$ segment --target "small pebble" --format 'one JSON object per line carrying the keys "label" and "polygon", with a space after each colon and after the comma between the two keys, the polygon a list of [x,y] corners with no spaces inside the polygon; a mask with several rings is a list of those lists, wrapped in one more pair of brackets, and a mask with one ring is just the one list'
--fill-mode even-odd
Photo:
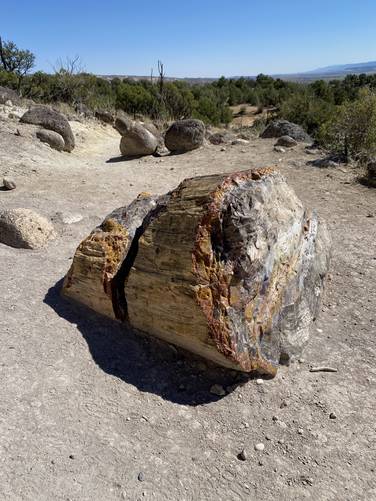
{"label": "small pebble", "polygon": [[4,178],[3,180],[3,184],[6,189],[8,190],[12,190],[16,189],[16,185],[15,181],[11,178]]}
{"label": "small pebble", "polygon": [[286,400],[283,400],[280,405],[280,408],[284,408],[288,406],[288,404]]}
{"label": "small pebble", "polygon": [[247,455],[245,450],[243,449],[237,456],[238,459],[242,461],[246,461],[247,459]]}
{"label": "small pebble", "polygon": [[262,385],[264,382],[264,380],[262,379],[256,379],[256,384],[258,385]]}
{"label": "small pebble", "polygon": [[297,430],[298,434],[303,435],[304,431],[302,428],[300,428]]}
{"label": "small pebble", "polygon": [[258,451],[264,451],[265,447],[265,445],[263,443],[259,443],[255,445],[255,450]]}
{"label": "small pebble", "polygon": [[72,453],[70,456],[69,454],[69,459],[73,459],[71,460],[75,459],[75,457]]}
{"label": "small pebble", "polygon": [[333,420],[337,418],[337,415],[333,412],[331,412],[329,416],[329,418]]}
{"label": "small pebble", "polygon": [[223,387],[223,386],[216,384],[210,388],[210,393],[218,396],[222,396],[226,395],[226,393]]}
{"label": "small pebble", "polygon": [[138,479],[140,482],[144,481],[144,473],[142,472],[141,471],[138,475]]}

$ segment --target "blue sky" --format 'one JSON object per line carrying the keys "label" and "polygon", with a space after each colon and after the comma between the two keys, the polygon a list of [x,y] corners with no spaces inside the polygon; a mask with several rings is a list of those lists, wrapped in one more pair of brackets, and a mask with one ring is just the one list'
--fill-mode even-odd
{"label": "blue sky", "polygon": [[376,0],[256,0],[146,0],[130,1],[111,0],[103,1],[75,0],[15,0],[1,3],[0,33],[3,38],[15,41],[20,47],[31,49],[37,56],[37,68],[51,72],[57,59],[79,55],[87,71],[99,74],[125,74],[148,75],[151,67],[156,67],[158,58],[164,62],[167,75],[182,77],[253,75],[262,72],[271,74],[304,71],[328,65],[376,60]]}

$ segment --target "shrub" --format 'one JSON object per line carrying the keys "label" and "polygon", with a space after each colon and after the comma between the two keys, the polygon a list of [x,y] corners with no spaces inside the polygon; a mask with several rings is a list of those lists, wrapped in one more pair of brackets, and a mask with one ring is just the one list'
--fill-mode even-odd
{"label": "shrub", "polygon": [[368,88],[364,88],[359,93],[359,97],[354,101],[349,101],[337,108],[337,112],[333,115],[331,119],[321,126],[318,136],[320,141],[332,150],[344,155],[347,158],[351,157],[359,159],[373,157],[376,153],[376,93]]}

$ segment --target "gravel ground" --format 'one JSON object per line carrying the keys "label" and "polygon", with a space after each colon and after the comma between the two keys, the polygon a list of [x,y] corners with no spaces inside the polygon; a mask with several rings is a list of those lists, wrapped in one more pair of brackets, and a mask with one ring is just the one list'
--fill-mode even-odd
{"label": "gravel ground", "polygon": [[[376,295],[376,191],[357,184],[352,168],[319,169],[306,164],[311,159],[301,145],[283,154],[273,151],[273,140],[254,139],[247,145],[205,147],[185,155],[118,162],[119,135],[112,129],[95,123],[72,122],[78,145],[72,154],[55,152],[33,138],[34,128],[9,119],[0,111],[0,176],[12,176],[18,185],[16,191],[0,191],[0,208],[24,207],[34,209],[54,222],[59,237],[40,251],[14,249],[0,244],[1,330],[0,361],[1,378],[0,399],[0,500],[9,500],[215,500],[376,500],[376,388],[376,344],[375,329]],[[127,204],[141,191],[164,193],[189,176],[277,164],[306,205],[317,208],[328,224],[333,241],[332,267],[320,318],[313,327],[310,343],[300,361],[281,369],[273,380],[247,380],[241,375],[222,370],[152,340],[127,331],[123,327],[62,299],[58,291],[79,241],[114,208]],[[325,365],[337,368],[338,373],[310,372],[310,367]],[[225,387],[226,396],[214,396],[209,390],[215,383]],[[83,219],[71,224],[63,223],[77,216]]]}

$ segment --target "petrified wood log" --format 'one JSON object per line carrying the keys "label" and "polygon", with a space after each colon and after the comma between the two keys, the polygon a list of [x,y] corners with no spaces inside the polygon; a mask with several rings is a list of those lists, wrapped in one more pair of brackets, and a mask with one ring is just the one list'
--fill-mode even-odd
{"label": "petrified wood log", "polygon": [[299,354],[307,341],[311,321],[316,317],[329,258],[329,241],[324,225],[319,223],[315,213],[305,209],[279,173],[270,168],[207,176],[188,179],[167,195],[158,199],[142,198],[142,210],[133,215],[135,201],[115,219],[119,226],[107,223],[115,218],[113,214],[80,245],[64,284],[64,293],[84,303],[99,312],[125,321],[132,327],[166,340],[227,367],[247,372],[254,371],[274,375],[279,363]]}

